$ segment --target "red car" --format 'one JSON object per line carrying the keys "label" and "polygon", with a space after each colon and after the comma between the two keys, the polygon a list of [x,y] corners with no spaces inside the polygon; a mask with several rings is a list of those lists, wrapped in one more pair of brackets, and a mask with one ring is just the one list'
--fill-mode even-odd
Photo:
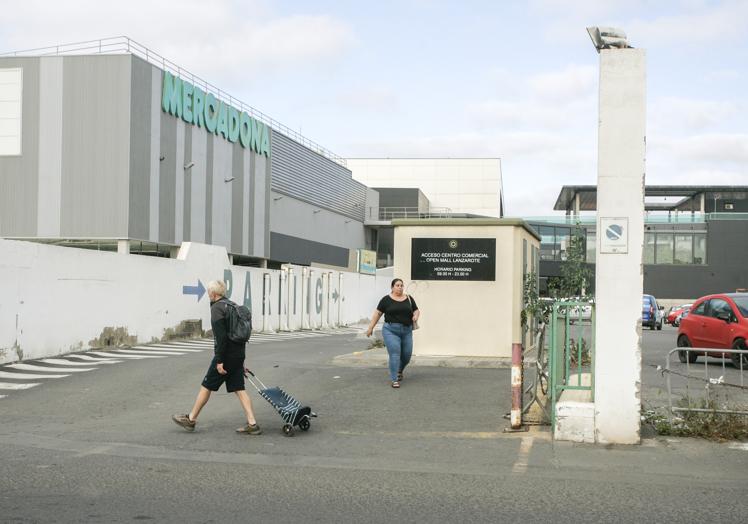
{"label": "red car", "polygon": [[[746,342],[748,338],[748,293],[729,293],[705,296],[694,302],[688,314],[681,319],[678,331],[677,347],[684,347],[726,349],[748,349]],[[730,357],[735,367],[739,367],[742,359],[742,369],[748,369],[748,354],[726,354],[716,351],[679,351],[679,360],[684,363],[688,360],[691,364],[700,356],[710,356],[720,358],[724,355]]]}
{"label": "red car", "polygon": [[685,305],[674,306],[670,309],[666,317],[665,322],[672,325],[676,327],[678,326],[677,320],[678,316],[692,306],[692,304],[683,304]]}

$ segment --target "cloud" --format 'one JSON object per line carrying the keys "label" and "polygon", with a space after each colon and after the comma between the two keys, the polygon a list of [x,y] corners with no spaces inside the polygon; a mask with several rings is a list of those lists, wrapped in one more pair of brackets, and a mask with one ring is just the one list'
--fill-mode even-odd
{"label": "cloud", "polygon": [[718,170],[727,166],[737,167],[744,173],[748,171],[748,134],[741,134],[716,133],[710,134],[693,135],[681,138],[669,136],[663,137],[656,137],[648,142],[648,147],[655,156],[666,155],[678,163],[700,168],[710,168]]}
{"label": "cloud", "polygon": [[[596,109],[597,91],[596,68],[572,64],[561,70],[545,72],[524,77],[505,71],[500,72],[504,82],[516,86],[516,91],[511,94],[501,93],[498,97],[471,102],[466,106],[465,111],[470,121],[481,129],[495,128],[500,130],[515,129],[532,131],[537,130],[568,130],[582,122],[594,126],[593,113]],[[491,75],[498,74],[492,71]]]}
{"label": "cloud", "polygon": [[535,75],[529,78],[528,83],[534,94],[545,100],[564,102],[587,97],[596,93],[598,78],[597,67],[576,65],[571,64],[561,71],[557,71]]}
{"label": "cloud", "polygon": [[652,102],[648,111],[649,126],[655,131],[662,129],[672,132],[700,132],[712,127],[717,127],[739,115],[741,122],[745,121],[746,111],[744,103],[727,100],[721,101],[692,99],[677,97],[661,97]]}
{"label": "cloud", "polygon": [[355,87],[349,90],[339,92],[336,98],[336,102],[341,105],[350,109],[368,112],[383,113],[393,112],[398,110],[401,102],[396,92],[392,88],[381,86],[366,86],[362,87]]}
{"label": "cloud", "polygon": [[[579,42],[588,38],[582,35],[586,26],[612,26],[624,29],[632,45],[644,47],[656,46],[660,47],[669,46],[681,48],[685,46],[713,43],[723,44],[727,42],[745,38],[745,21],[748,17],[748,3],[743,0],[730,0],[716,3],[702,0],[681,0],[653,3],[646,0],[610,0],[605,2],[584,0],[532,0],[529,6],[538,19],[540,32],[546,41],[557,43]],[[666,13],[659,16],[640,17],[638,13],[651,14],[655,12]]]}
{"label": "cloud", "polygon": [[356,41],[351,27],[342,20],[326,14],[301,14],[286,16],[275,13],[270,3],[260,0],[217,0],[209,3],[197,0],[184,0],[178,3],[155,0],[133,0],[125,3],[78,0],[59,2],[29,0],[24,2],[1,2],[3,15],[0,22],[0,45],[9,51],[122,35],[127,36],[195,74],[214,82],[241,77],[244,82],[256,82],[273,71],[290,70],[300,67],[319,67],[343,55]]}
{"label": "cloud", "polygon": [[644,46],[661,45],[682,46],[709,43],[724,43],[737,38],[745,38],[746,31],[745,22],[748,18],[748,2],[737,0],[715,5],[698,2],[685,2],[686,12],[670,15],[665,15],[650,19],[635,19],[627,23],[627,30],[630,38]]}

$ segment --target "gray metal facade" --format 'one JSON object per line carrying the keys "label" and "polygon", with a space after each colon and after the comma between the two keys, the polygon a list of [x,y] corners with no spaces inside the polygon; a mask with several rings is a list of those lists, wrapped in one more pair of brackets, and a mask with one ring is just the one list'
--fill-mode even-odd
{"label": "gray metal facade", "polygon": [[[272,190],[332,212],[360,223],[362,237],[366,187],[353,180],[348,169],[272,130],[270,159],[162,111],[162,70],[132,54],[106,55],[0,58],[0,68],[23,68],[22,156],[0,156],[0,237],[59,239],[84,238],[125,239],[175,245],[187,240],[226,246],[231,254],[270,259],[271,226],[269,202]],[[298,238],[299,249],[306,250],[312,245],[316,261],[328,264],[343,260],[340,250],[363,246],[325,244],[318,238]],[[293,251],[293,239],[283,235],[281,252]]]}
{"label": "gray metal facade", "polygon": [[366,196],[366,186],[354,180],[349,170],[323,156],[318,154],[277,132],[273,131],[272,136],[273,159],[272,174],[272,190],[335,212],[361,222],[364,220],[364,207]]}

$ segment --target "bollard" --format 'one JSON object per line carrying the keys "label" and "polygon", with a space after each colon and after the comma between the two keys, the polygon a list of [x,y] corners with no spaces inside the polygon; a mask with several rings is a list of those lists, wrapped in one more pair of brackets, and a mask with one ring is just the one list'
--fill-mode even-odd
{"label": "bollard", "polygon": [[522,366],[522,345],[519,343],[512,343],[512,360],[511,377],[512,399],[511,411],[510,416],[511,428],[515,430],[521,428],[522,424]]}

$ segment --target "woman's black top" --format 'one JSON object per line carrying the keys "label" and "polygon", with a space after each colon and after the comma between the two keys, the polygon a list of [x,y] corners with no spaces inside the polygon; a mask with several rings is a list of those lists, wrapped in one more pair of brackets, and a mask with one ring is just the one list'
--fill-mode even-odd
{"label": "woman's black top", "polygon": [[410,300],[406,299],[400,302],[392,299],[389,295],[385,295],[380,301],[376,309],[385,314],[385,322],[390,323],[400,323],[406,325],[412,325],[412,320],[413,312],[419,308],[414,299],[410,296]]}

